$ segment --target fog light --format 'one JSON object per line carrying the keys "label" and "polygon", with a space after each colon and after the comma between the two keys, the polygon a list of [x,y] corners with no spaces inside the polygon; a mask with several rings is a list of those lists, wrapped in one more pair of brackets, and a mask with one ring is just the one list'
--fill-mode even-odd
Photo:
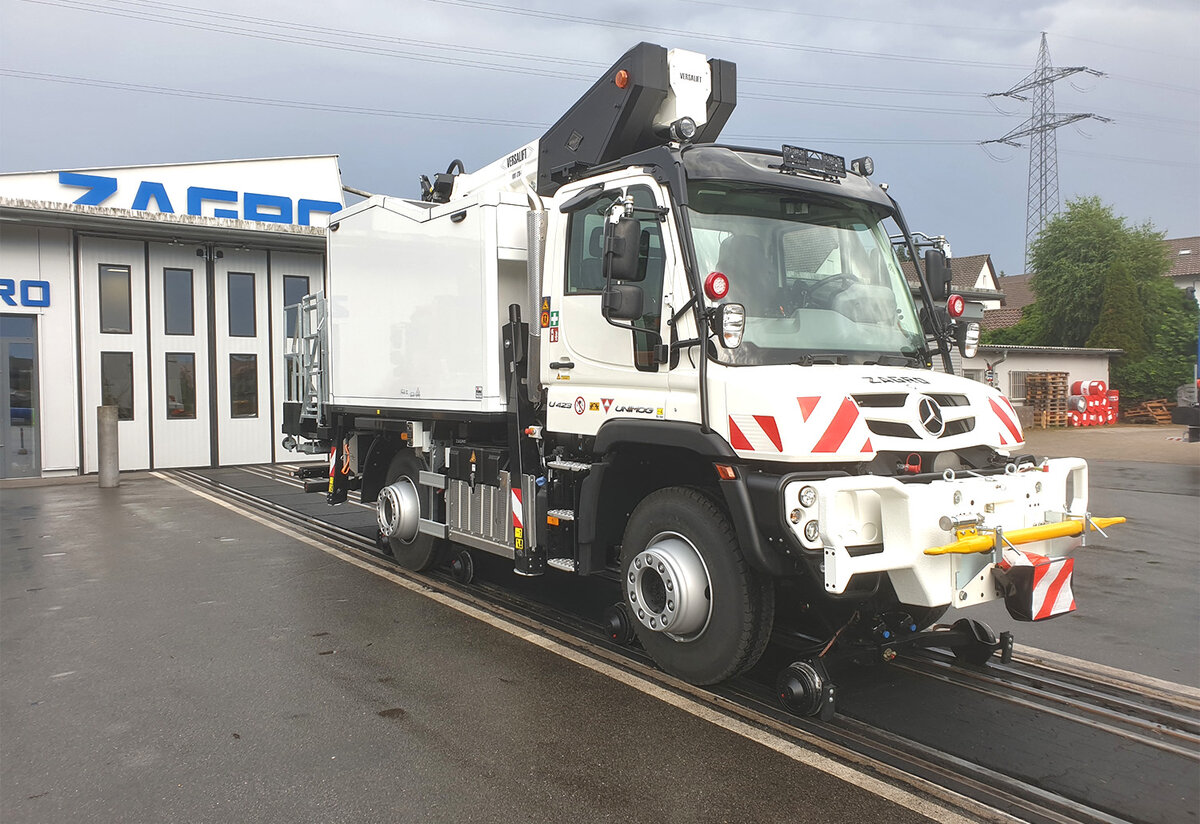
{"label": "fog light", "polygon": [[811,508],[817,503],[817,492],[813,486],[803,486],[799,493],[799,500],[802,506],[806,508]]}
{"label": "fog light", "polygon": [[805,539],[811,542],[815,542],[819,536],[819,523],[815,520],[809,520],[804,527],[804,533]]}

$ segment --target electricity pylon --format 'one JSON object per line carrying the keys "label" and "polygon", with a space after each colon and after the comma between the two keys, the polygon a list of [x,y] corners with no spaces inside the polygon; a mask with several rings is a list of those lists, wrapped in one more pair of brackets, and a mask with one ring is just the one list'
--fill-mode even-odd
{"label": "electricity pylon", "polygon": [[1030,246],[1047,222],[1059,209],[1060,203],[1055,132],[1058,128],[1087,118],[1110,123],[1111,119],[1092,113],[1057,113],[1054,109],[1053,83],[1074,74],[1081,73],[1102,77],[1104,73],[1084,66],[1054,67],[1051,63],[1046,37],[1043,31],[1036,67],[1033,72],[1007,91],[988,95],[988,97],[1006,97],[1033,104],[1030,118],[1001,137],[985,141],[980,144],[999,143],[1021,148],[1018,138],[1030,137],[1030,156],[1027,191],[1027,214],[1025,248],[1025,270],[1029,271]]}

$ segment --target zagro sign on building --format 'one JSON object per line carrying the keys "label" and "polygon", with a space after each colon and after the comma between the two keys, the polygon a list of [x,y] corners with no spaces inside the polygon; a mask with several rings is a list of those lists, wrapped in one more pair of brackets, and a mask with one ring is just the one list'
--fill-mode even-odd
{"label": "zagro sign on building", "polygon": [[327,225],[329,215],[344,206],[336,156],[305,157],[25,173],[0,175],[0,196],[90,206],[112,207],[140,211],[299,225]]}

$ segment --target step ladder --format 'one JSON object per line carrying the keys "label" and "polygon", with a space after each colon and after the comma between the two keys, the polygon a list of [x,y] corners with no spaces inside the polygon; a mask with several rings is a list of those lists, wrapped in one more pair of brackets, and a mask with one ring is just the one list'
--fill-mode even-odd
{"label": "step ladder", "polygon": [[287,402],[301,404],[300,421],[311,420],[318,426],[326,426],[324,401],[327,396],[327,374],[326,365],[328,357],[326,326],[327,315],[325,299],[319,293],[303,297],[300,303],[285,307],[286,312],[296,312],[293,336],[289,339],[285,359],[287,378],[285,382]]}

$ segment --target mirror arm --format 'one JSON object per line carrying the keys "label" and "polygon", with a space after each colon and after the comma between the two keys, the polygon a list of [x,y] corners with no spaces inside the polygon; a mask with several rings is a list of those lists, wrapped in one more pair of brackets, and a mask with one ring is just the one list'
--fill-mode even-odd
{"label": "mirror arm", "polygon": [[667,321],[668,327],[673,328],[686,313],[691,311],[697,300],[697,296],[693,295],[684,303],[679,310],[674,313]]}

